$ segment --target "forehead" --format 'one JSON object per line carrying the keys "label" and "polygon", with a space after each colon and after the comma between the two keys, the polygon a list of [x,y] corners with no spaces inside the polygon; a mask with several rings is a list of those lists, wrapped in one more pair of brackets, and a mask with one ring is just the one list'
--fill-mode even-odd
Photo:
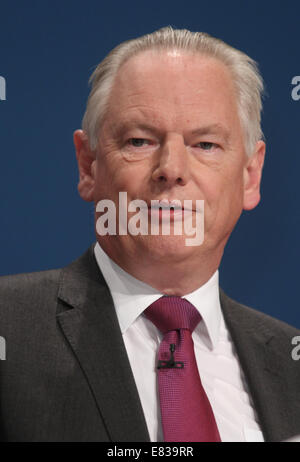
{"label": "forehead", "polygon": [[[147,113],[148,117],[152,113],[156,117],[181,118],[191,114],[191,117],[198,116],[208,116],[208,111],[212,119],[226,119],[236,116],[237,108],[234,84],[229,70],[222,62],[214,58],[185,52],[160,51],[160,52],[148,50],[132,57],[121,66],[114,82],[109,101],[109,112],[113,112],[115,117],[130,116],[131,112]],[[211,120],[217,124],[220,120]]]}

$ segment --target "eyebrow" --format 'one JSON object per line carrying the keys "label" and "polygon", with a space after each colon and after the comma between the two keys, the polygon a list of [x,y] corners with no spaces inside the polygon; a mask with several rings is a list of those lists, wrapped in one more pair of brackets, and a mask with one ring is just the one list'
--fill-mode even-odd
{"label": "eyebrow", "polygon": [[226,142],[228,142],[230,138],[230,134],[229,130],[222,125],[218,123],[214,124],[213,124],[199,128],[196,129],[191,131],[191,134],[195,136],[199,136],[213,134],[211,135],[217,134],[221,134]]}
{"label": "eyebrow", "polygon": [[[216,124],[212,124],[194,129],[189,132],[190,135],[195,136],[212,135],[216,135],[220,134],[227,143],[230,138],[230,134],[229,130],[219,123],[214,123]],[[157,133],[162,131],[160,128],[150,123],[142,123],[141,121],[132,119],[134,120],[129,121],[125,121],[115,128],[116,132],[121,135],[128,130],[135,128],[143,130],[150,132],[154,132]]]}
{"label": "eyebrow", "polygon": [[115,129],[118,134],[122,134],[128,130],[135,128],[141,129],[146,131],[157,132],[161,131],[159,128],[149,123],[143,123],[140,121],[136,120],[132,120],[130,121],[126,121],[122,123],[115,127]]}

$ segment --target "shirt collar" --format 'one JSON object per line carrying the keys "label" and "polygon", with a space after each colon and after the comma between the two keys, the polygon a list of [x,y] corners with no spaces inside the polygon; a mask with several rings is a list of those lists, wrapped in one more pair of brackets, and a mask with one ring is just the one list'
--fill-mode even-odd
{"label": "shirt collar", "polygon": [[[147,284],[137,279],[126,272],[113,261],[103,250],[97,241],[94,249],[95,257],[98,265],[105,279],[111,293],[122,333],[123,335],[126,331],[143,312],[147,307],[163,295],[163,294]],[[208,334],[209,343],[211,348],[215,348],[218,342],[222,315],[221,310],[219,296],[219,279],[217,270],[207,282],[202,286],[189,294],[182,297],[192,303],[202,316],[203,322],[196,328],[201,333]]]}

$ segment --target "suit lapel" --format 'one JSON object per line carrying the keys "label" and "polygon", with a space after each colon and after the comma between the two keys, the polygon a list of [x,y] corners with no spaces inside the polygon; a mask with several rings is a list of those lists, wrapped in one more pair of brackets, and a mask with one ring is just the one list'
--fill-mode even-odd
{"label": "suit lapel", "polygon": [[81,258],[62,270],[62,276],[58,295],[59,299],[57,319],[85,375],[91,389],[108,434],[111,441],[123,442],[128,441],[149,441],[149,436],[135,383],[120,330],[112,299],[108,288],[98,267],[93,254],[93,246]]}
{"label": "suit lapel", "polygon": [[[290,352],[291,348],[290,344],[291,338],[282,334],[282,326],[270,331],[269,327],[271,319],[263,314],[234,302],[221,291],[220,296],[222,309],[226,323],[236,348],[239,359],[245,376],[259,421],[266,441],[282,441],[300,433],[300,408],[297,397],[298,391],[296,384],[297,374],[299,379],[298,365],[291,358]],[[272,320],[274,328],[277,321]]]}

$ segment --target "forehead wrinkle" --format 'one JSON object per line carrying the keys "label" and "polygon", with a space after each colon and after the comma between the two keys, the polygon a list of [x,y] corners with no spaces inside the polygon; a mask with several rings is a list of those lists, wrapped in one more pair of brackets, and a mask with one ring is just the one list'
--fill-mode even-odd
{"label": "forehead wrinkle", "polygon": [[[135,126],[153,126],[153,128],[158,128],[164,126],[164,116],[158,114],[157,109],[149,107],[149,105],[144,105],[138,104],[136,105],[132,105],[124,108],[120,108],[117,117],[109,117],[110,114],[108,114],[107,121],[112,129],[117,129],[118,127],[127,128],[131,128]],[[167,119],[170,119],[170,114],[166,114]]]}
{"label": "forehead wrinkle", "polygon": [[167,110],[167,107],[178,109],[179,106],[185,107],[186,106],[196,106],[195,98],[201,95],[201,90],[197,89],[191,96],[184,93],[184,89],[177,92],[175,88],[167,95],[163,88],[159,88],[154,93],[153,88],[144,87],[139,90],[133,88],[131,92],[124,92],[120,87],[111,100],[111,104],[115,104],[115,100],[118,100],[118,105],[129,110],[137,108],[152,110],[157,110],[155,106],[159,104]]}

